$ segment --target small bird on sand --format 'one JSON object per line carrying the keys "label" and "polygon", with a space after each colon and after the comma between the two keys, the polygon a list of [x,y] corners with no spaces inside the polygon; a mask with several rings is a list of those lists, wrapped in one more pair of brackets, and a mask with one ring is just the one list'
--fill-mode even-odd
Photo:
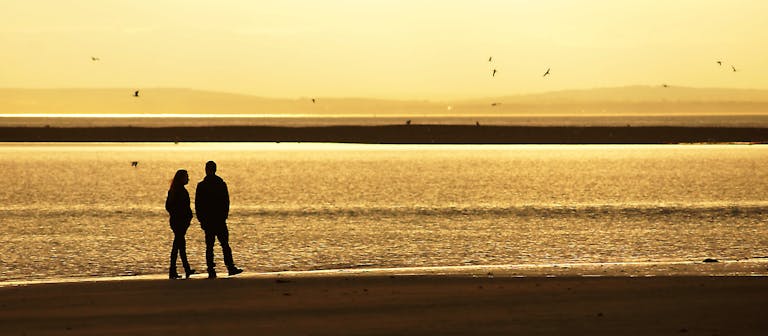
{"label": "small bird on sand", "polygon": [[314,98],[311,99],[312,103],[316,103],[316,99]]}
{"label": "small bird on sand", "polygon": [[138,165],[138,161],[132,161],[131,164],[132,167],[137,167]]}
{"label": "small bird on sand", "polygon": [[542,77],[545,77],[551,74],[550,73],[551,68],[548,68],[545,73],[544,73]]}
{"label": "small bird on sand", "polygon": [[100,58],[92,56],[92,58],[91,56],[92,61],[99,61],[100,59]]}
{"label": "small bird on sand", "polygon": [[718,61],[715,62],[720,66],[722,66],[722,61],[718,60]]}
{"label": "small bird on sand", "polygon": [[135,97],[139,97],[139,90],[136,90],[133,95]]}
{"label": "small bird on sand", "polygon": [[667,88],[669,87],[668,84],[662,84],[662,87]]}
{"label": "small bird on sand", "polygon": [[411,120],[410,119],[406,121],[406,125],[410,125],[411,124]]}
{"label": "small bird on sand", "polygon": [[495,102],[490,105],[494,106],[501,105],[501,103]]}

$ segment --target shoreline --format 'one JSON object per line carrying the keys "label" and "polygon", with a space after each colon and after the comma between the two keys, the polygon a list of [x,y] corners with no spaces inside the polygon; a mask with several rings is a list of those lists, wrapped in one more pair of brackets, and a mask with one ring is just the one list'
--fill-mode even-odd
{"label": "shoreline", "polygon": [[276,126],[222,126],[200,127],[0,127],[0,142],[313,142],[336,143],[399,144],[666,144],[689,143],[768,143],[768,128],[758,127],[697,127],[663,126],[496,126],[418,124],[411,125],[337,126],[302,126],[298,127]]}
{"label": "shoreline", "polygon": [[224,333],[302,335],[482,334],[593,335],[650,335],[687,333],[710,335],[757,335],[768,329],[768,321],[764,317],[764,306],[768,291],[768,278],[764,277],[538,277],[532,278],[429,275],[394,275],[352,276],[339,274],[332,276],[307,276],[277,275],[260,277],[178,280],[152,280],[49,284],[0,288],[0,324],[8,335],[38,334],[55,335],[141,334],[148,335],[178,333],[197,335]]}
{"label": "shoreline", "polygon": [[[566,278],[635,277],[768,277],[768,256],[729,260],[719,260],[712,262],[685,260],[655,261],[592,262],[529,264],[439,266],[390,267],[386,268],[368,267],[308,270],[260,271],[247,270],[236,278],[243,279],[259,279],[279,277],[307,278],[344,277],[413,276],[501,277],[522,278]],[[22,279],[0,281],[0,288],[9,287],[62,284],[73,283],[128,282],[154,280],[165,280],[166,274],[125,274],[119,275],[62,277],[26,280]],[[203,279],[207,276],[203,272],[192,276],[192,280]]]}

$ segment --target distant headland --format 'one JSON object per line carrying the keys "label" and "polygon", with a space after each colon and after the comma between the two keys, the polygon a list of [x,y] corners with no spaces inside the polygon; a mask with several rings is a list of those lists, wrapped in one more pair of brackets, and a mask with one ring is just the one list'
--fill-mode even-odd
{"label": "distant headland", "polygon": [[638,86],[558,91],[535,94],[513,95],[472,99],[418,100],[403,100],[326,97],[271,98],[248,95],[186,89],[164,88],[142,88],[140,96],[136,88],[84,89],[0,89],[0,114],[240,114],[290,114],[309,115],[432,116],[436,115],[453,116],[499,115],[504,116],[527,115],[637,115],[768,114],[768,90],[703,88],[678,87],[673,85],[660,86]]}

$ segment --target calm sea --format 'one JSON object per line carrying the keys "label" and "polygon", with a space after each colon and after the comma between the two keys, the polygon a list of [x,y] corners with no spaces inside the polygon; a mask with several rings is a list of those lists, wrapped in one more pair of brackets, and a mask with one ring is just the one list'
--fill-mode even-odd
{"label": "calm sea", "polygon": [[[592,145],[461,145],[457,146],[264,143],[96,144],[4,144],[0,144],[0,170],[4,176],[0,195],[0,280],[27,280],[69,277],[166,273],[172,235],[163,206],[169,183],[176,169],[188,169],[191,181],[187,187],[194,199],[194,186],[203,176],[204,162],[215,159],[230,189],[232,205],[229,226],[236,263],[249,271],[310,270],[344,268],[572,263],[653,262],[699,260],[709,257],[732,260],[768,255],[768,146],[756,145]],[[196,219],[188,234],[188,252],[194,268],[204,271],[203,236]]]}

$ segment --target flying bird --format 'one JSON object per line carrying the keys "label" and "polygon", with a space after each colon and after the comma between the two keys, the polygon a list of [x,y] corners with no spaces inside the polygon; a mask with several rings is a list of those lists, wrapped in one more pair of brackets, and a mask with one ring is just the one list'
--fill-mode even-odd
{"label": "flying bird", "polygon": [[732,70],[733,72],[737,72],[737,68],[736,70],[735,66],[731,65]]}
{"label": "flying bird", "polygon": [[720,66],[722,66],[722,61],[718,60],[718,61],[715,62]]}
{"label": "flying bird", "polygon": [[542,77],[545,77],[551,74],[550,73],[551,68],[548,68],[546,72],[544,73]]}
{"label": "flying bird", "polygon": [[493,68],[492,77],[495,77],[495,75],[497,71],[498,70],[494,69]]}
{"label": "flying bird", "polygon": [[139,90],[136,90],[133,95],[133,97],[139,97]]}

